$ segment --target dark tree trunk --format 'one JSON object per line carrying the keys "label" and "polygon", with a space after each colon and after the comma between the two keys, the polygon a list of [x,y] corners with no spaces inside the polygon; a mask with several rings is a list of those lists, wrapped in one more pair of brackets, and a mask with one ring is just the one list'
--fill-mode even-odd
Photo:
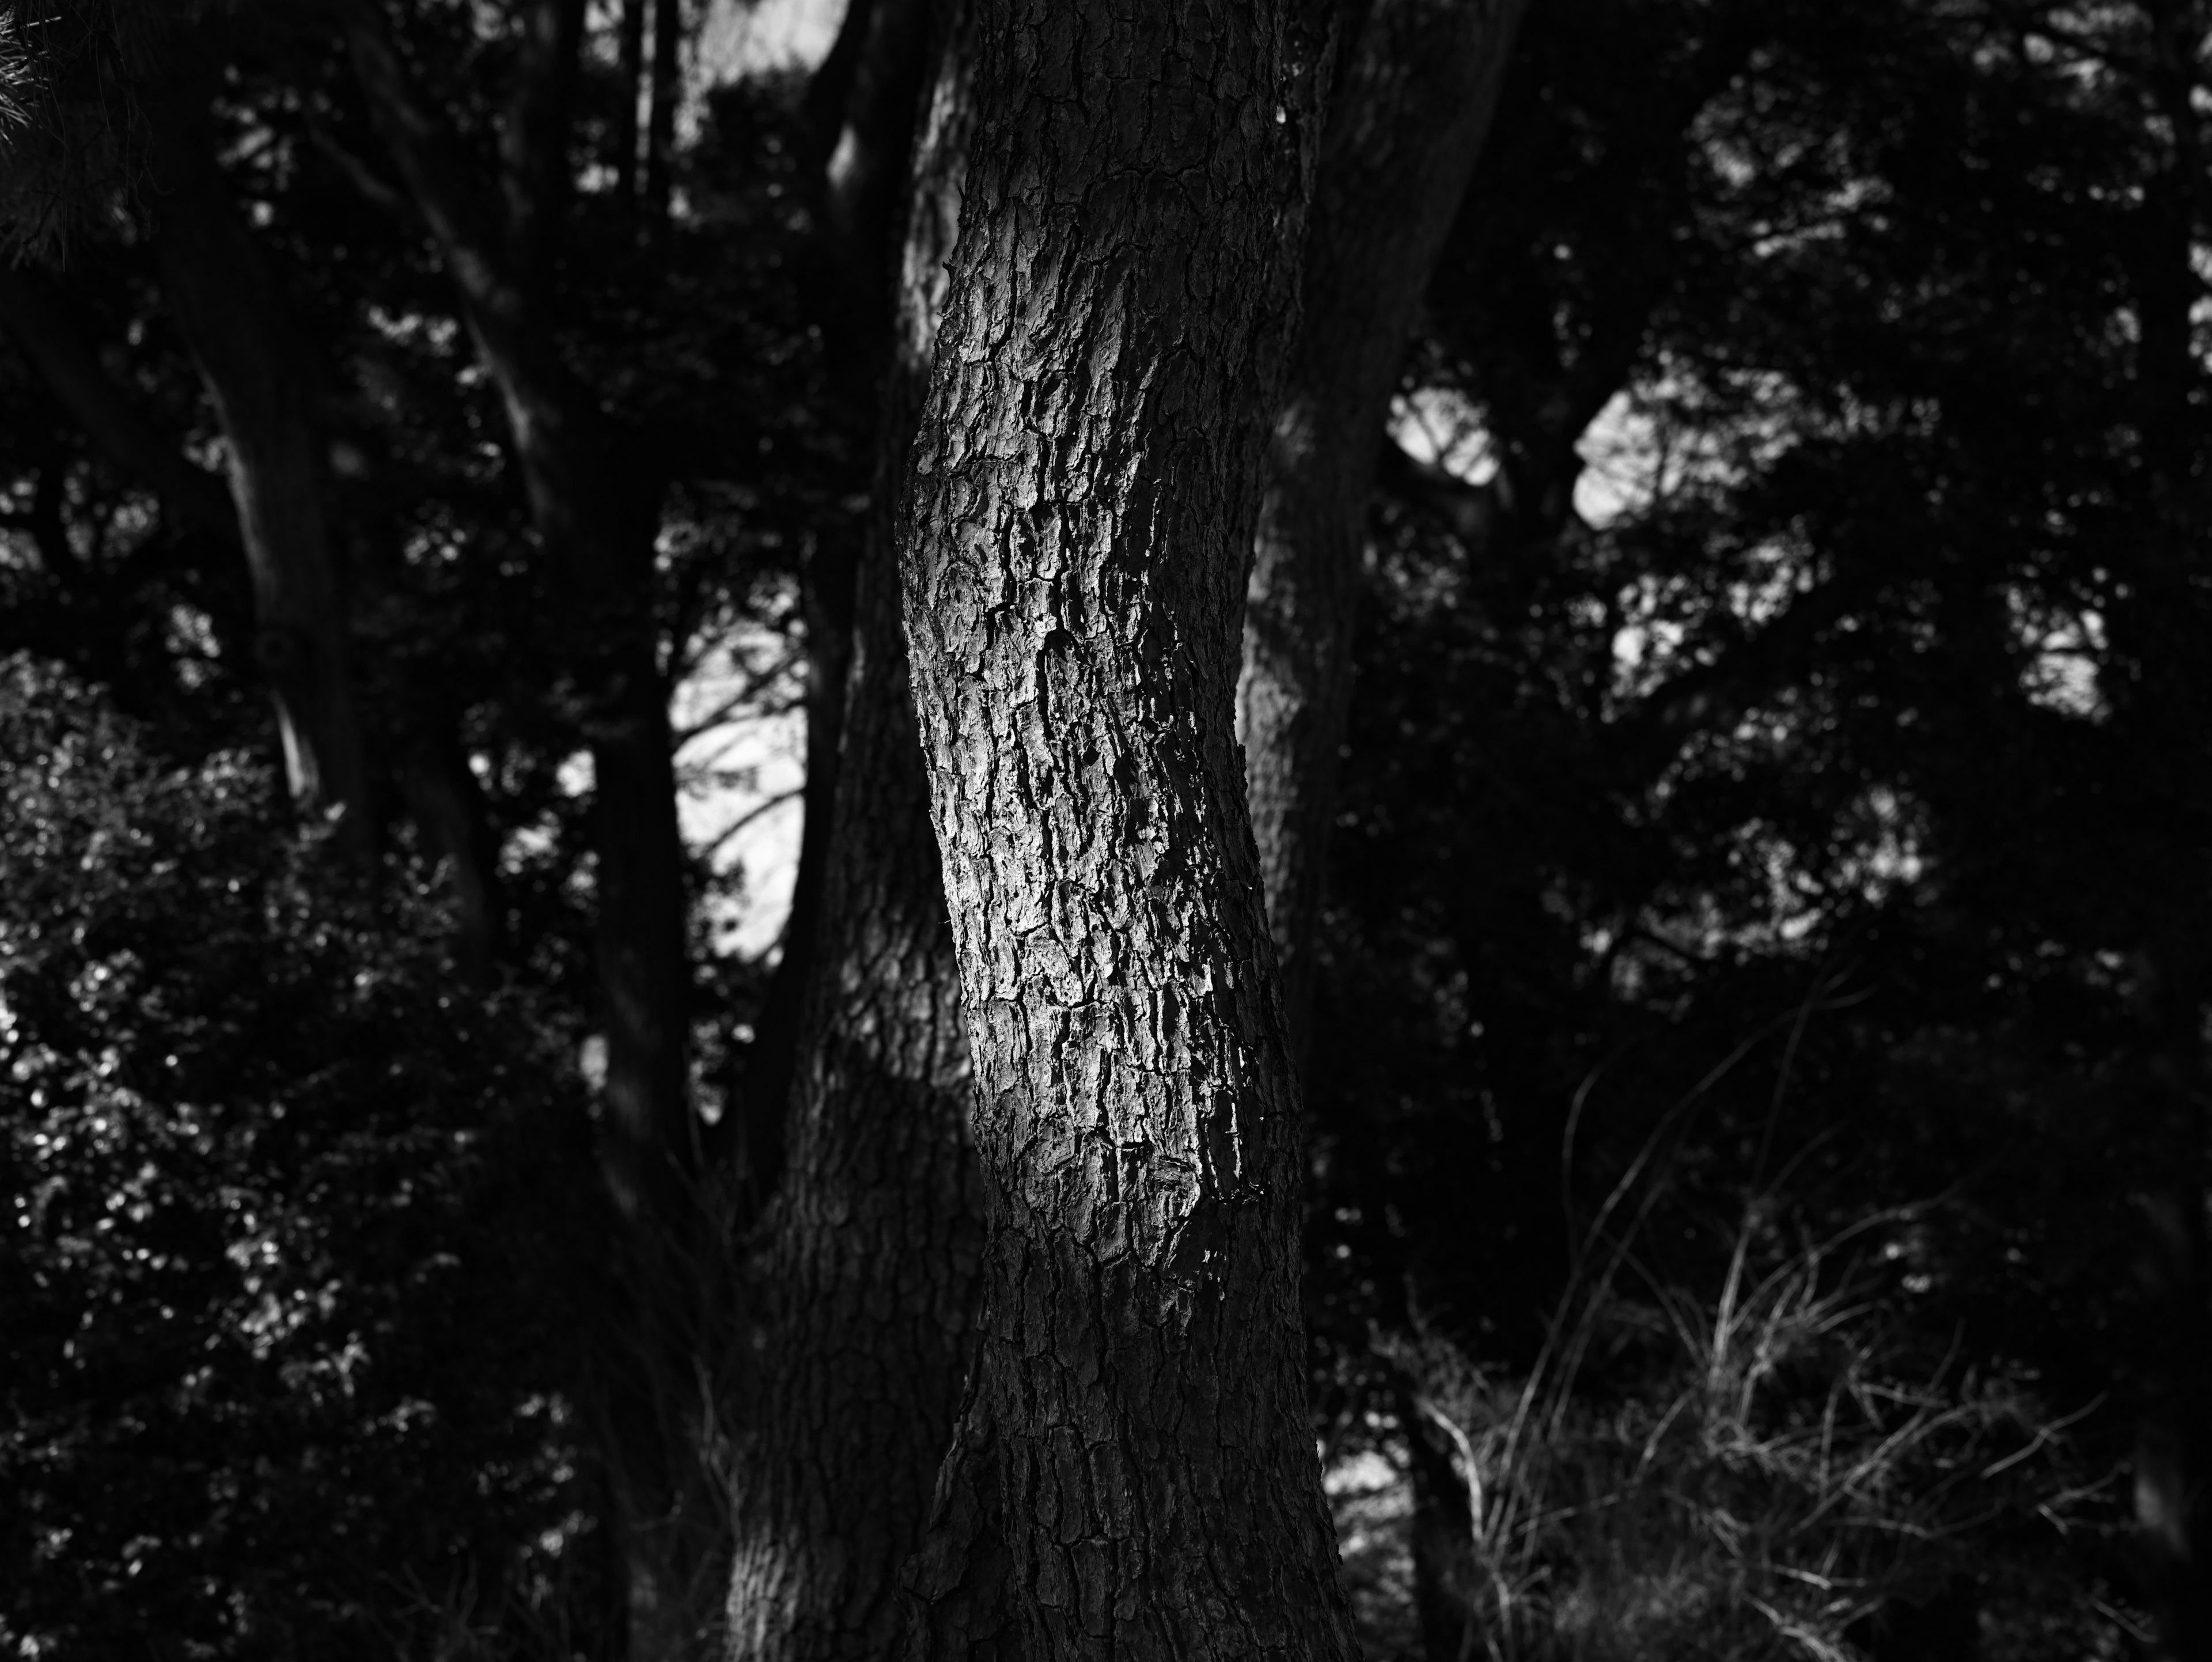
{"label": "dark tree trunk", "polygon": [[571,174],[568,149],[586,11],[585,0],[530,0],[520,14],[520,69],[500,139],[509,257],[520,283],[533,286],[544,281],[569,195]]}
{"label": "dark tree trunk", "polygon": [[805,1008],[784,1174],[761,1227],[762,1244],[750,1278],[754,1337],[745,1372],[751,1394],[741,1443],[728,1622],[732,1657],[757,1662],[886,1657],[898,1639],[898,1568],[919,1544],[936,1473],[949,1440],[968,1349],[969,1309],[979,1245],[964,1128],[969,1089],[957,977],[908,691],[895,570],[878,546],[860,578],[861,611],[845,739],[848,782],[836,812],[813,983]]}
{"label": "dark tree trunk", "polygon": [[[672,736],[651,601],[659,489],[650,469],[563,363],[537,297],[511,262],[512,242],[472,186],[466,155],[439,112],[417,94],[392,43],[366,12],[347,33],[355,70],[386,143],[448,267],[480,360],[500,390],[537,537],[563,576],[570,602],[561,629],[594,766],[595,953],[607,1044],[599,1123],[599,1162],[622,1221],[623,1309],[605,1366],[605,1423],[629,1590],[629,1655],[643,1662],[695,1655],[716,1618],[726,1520],[702,1459],[714,1349],[706,1306],[719,1248],[705,1202],[687,1070],[690,979],[683,855],[677,819]],[[540,142],[566,143],[566,128],[548,123]],[[510,165],[509,186],[534,169]],[[541,55],[537,73],[563,72]]]}
{"label": "dark tree trunk", "polygon": [[676,823],[672,741],[651,609],[655,494],[587,391],[568,376],[529,295],[515,283],[497,234],[470,188],[465,161],[435,113],[418,100],[391,45],[372,27],[352,31],[355,62],[388,145],[455,278],[479,356],[501,393],[536,532],[568,580],[572,604],[562,630],[585,703],[583,724],[595,764],[594,846],[599,857],[598,959],[608,1025],[605,1136],[610,1182],[626,1217],[678,1203],[691,1133],[684,1060],[688,988],[681,846]]}
{"label": "dark tree trunk", "polygon": [[47,285],[28,272],[0,267],[0,320],[57,399],[110,463],[161,498],[165,514],[209,536],[238,543],[236,508],[222,479],[190,461],[175,439],[160,430],[109,375],[93,345]]}
{"label": "dark tree trunk", "polygon": [[757,1382],[742,1455],[728,1621],[732,1658],[793,1662],[890,1656],[899,1640],[898,1571],[920,1543],[969,1353],[970,1306],[981,1233],[966,1129],[969,1088],[955,959],[914,713],[890,513],[923,399],[964,154],[963,49],[956,28],[943,52],[942,88],[915,171],[912,234],[880,441],[877,512],[861,575],[842,767],[852,788],[838,798],[803,1022],[787,1173],[763,1226],[753,1281],[761,1321],[748,1375]]}
{"label": "dark tree trunk", "polygon": [[[235,505],[220,479],[190,462],[176,442],[155,428],[113,381],[72,318],[37,279],[25,273],[0,271],[0,325],[8,327],[56,397],[109,462],[160,498],[164,512],[193,531],[220,541],[235,558],[240,551]],[[482,981],[498,950],[502,926],[496,872],[497,849],[476,781],[451,733],[437,715],[410,721],[399,770],[403,794],[429,849],[450,863],[458,907],[457,957],[465,976]]]}
{"label": "dark tree trunk", "polygon": [[217,163],[203,76],[189,74],[155,107],[161,200],[155,243],[165,292],[216,407],[226,441],[226,468],[256,602],[255,657],[276,704],[289,789],[296,806],[309,815],[339,810],[338,842],[356,864],[374,865],[376,846],[362,746],[349,675],[346,614],[323,517],[315,435],[319,426],[299,344],[286,336],[283,301],[265,262],[238,218]]}
{"label": "dark tree trunk", "polygon": [[644,195],[647,237],[656,242],[665,237],[672,205],[675,122],[682,92],[679,53],[683,35],[682,0],[654,0],[653,43],[650,77],[651,100],[647,124]]}
{"label": "dark tree trunk", "polygon": [[1309,1424],[1298,1300],[1299,1124],[1233,727],[1237,650],[1264,434],[1295,301],[1297,256],[1317,138],[1322,47],[1281,5],[1108,7],[995,0],[978,9],[975,121],[951,292],[903,522],[905,618],[976,1081],[975,1135],[987,1206],[978,1349],[924,1548],[909,1570],[909,1646],[917,1658],[1349,1657],[1356,1653]]}
{"label": "dark tree trunk", "polygon": [[[2134,395],[2142,444],[2136,480],[2139,554],[2125,599],[2111,609],[2113,645],[2133,660],[2133,676],[2113,676],[2115,731],[2142,758],[2142,776],[2164,781],[2143,827],[2164,834],[2172,872],[2202,866],[2201,782],[2212,721],[2212,677],[2191,620],[2202,613],[2192,593],[2203,557],[2197,447],[2203,367],[2193,347],[2193,307],[2201,289],[2191,269],[2206,165],[2193,89],[2204,23],[2202,7],[2170,1],[2149,6],[2148,89],[2169,125],[2173,151],[2137,209],[2130,265],[2141,332]],[[2207,1232],[2208,1182],[2212,1182],[2212,1072],[2206,1065],[2204,1014],[2212,996],[2212,957],[2205,941],[2206,900],[2198,890],[2157,916],[2146,950],[2155,971],[2153,1004],[2159,1026],[2148,1103],[2161,1182],[2138,1199],[2148,1227],[2137,1264],[2147,1306],[2133,1475],[2137,1532],[2161,1662],[2204,1662],[2212,1657],[2212,1242]]]}
{"label": "dark tree trunk", "polygon": [[[919,396],[885,387],[893,322],[891,256],[901,234],[929,9],[926,0],[864,0],[850,8],[836,45],[810,87],[807,102],[815,150],[813,284],[832,383],[853,414],[855,428],[884,419],[884,397]],[[765,1196],[779,1180],[785,1156],[784,1121],[798,1050],[800,1003],[813,978],[813,955],[822,940],[821,910],[838,782],[853,642],[860,538],[834,522],[816,542],[804,574],[807,652],[806,761],[801,840],[782,952],[745,1065],[742,1089],[746,1176],[755,1193]],[[896,490],[898,472],[878,463],[877,494]],[[908,409],[900,444],[910,439],[913,411]]]}
{"label": "dark tree trunk", "polygon": [[1350,689],[1352,624],[1376,450],[1417,307],[1463,195],[1492,111],[1524,0],[1377,0],[1345,57],[1333,92],[1304,258],[1301,323],[1273,435],[1248,598],[1237,723],[1246,754],[1247,788],[1283,982],[1285,1025],[1294,1062],[1304,1067],[1313,995],[1315,938]]}
{"label": "dark tree trunk", "polygon": [[411,725],[399,766],[401,792],[430,852],[445,862],[453,887],[456,916],[455,957],[463,977],[480,985],[488,982],[504,940],[504,906],[497,872],[498,847],[482,791],[449,723],[436,712],[424,712]]}
{"label": "dark tree trunk", "polygon": [[1466,1482],[1449,1451],[1437,1444],[1437,1433],[1410,1397],[1401,1396],[1400,1417],[1409,1454],[1408,1484],[1411,1494],[1410,1540],[1415,1612],[1426,1662],[1466,1662],[1479,1653],[1480,1631],[1473,1586],[1474,1571],[1473,1513]]}
{"label": "dark tree trunk", "polygon": [[874,0],[853,5],[837,45],[809,94],[817,155],[814,199],[817,316],[823,332],[831,376],[845,399],[873,410],[890,359],[890,324],[897,299],[892,289],[908,192],[917,103],[928,64],[933,8],[928,0]]}
{"label": "dark tree trunk", "polygon": [[616,193],[619,205],[628,214],[635,214],[638,192],[639,137],[638,109],[644,69],[645,22],[647,0],[621,0],[617,50],[617,101],[613,128]]}

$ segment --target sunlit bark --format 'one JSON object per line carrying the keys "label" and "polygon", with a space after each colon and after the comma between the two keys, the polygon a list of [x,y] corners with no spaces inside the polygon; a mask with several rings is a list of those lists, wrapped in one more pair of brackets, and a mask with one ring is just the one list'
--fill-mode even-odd
{"label": "sunlit bark", "polygon": [[978,9],[975,119],[952,283],[905,519],[906,624],[977,1084],[975,1132],[988,1214],[977,1356],[925,1548],[911,1573],[915,1657],[1348,1656],[1355,1653],[1309,1425],[1297,1300],[1298,1122],[1233,726],[1237,649],[1265,429],[1295,304],[1296,263],[1317,140],[1322,50],[1287,7],[1053,5],[1005,0]]}

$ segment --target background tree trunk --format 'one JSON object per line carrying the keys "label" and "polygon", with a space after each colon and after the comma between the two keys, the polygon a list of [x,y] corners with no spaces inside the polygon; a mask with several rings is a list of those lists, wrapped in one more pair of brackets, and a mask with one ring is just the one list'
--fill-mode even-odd
{"label": "background tree trunk", "polygon": [[1109,8],[1004,0],[978,9],[975,129],[947,314],[905,517],[907,628],[977,1081],[975,1131],[988,1210],[978,1353],[925,1547],[909,1574],[917,1657],[1352,1656],[1355,1651],[1310,1428],[1297,1301],[1299,1129],[1233,728],[1233,678],[1262,440],[1294,301],[1296,259],[1317,141],[1322,46],[1282,6]]}
{"label": "background tree trunk", "polygon": [[966,1128],[970,1092],[955,958],[909,684],[891,511],[923,401],[966,153],[968,46],[956,19],[938,53],[942,66],[915,165],[909,235],[879,447],[877,513],[862,569],[841,765],[849,787],[838,796],[802,1025],[786,1172],[766,1220],[753,1278],[763,1319],[747,1376],[757,1382],[738,1492],[728,1627],[732,1656],[756,1662],[882,1657],[897,1647],[899,1568],[919,1544],[967,1367],[981,1227]]}
{"label": "background tree trunk", "polygon": [[[54,396],[109,462],[160,498],[164,514],[220,543],[235,558],[242,552],[236,505],[221,479],[189,460],[175,440],[155,427],[112,379],[74,319],[44,283],[28,272],[0,271],[0,319]],[[428,848],[451,863],[457,910],[456,957],[465,977],[479,982],[488,977],[502,939],[503,911],[497,874],[497,848],[478,785],[452,731],[448,713],[416,709],[401,719],[400,787]]]}
{"label": "background tree trunk", "polygon": [[238,220],[216,161],[205,78],[187,73],[155,108],[161,200],[155,243],[165,291],[213,401],[226,439],[226,468],[256,601],[255,656],[276,703],[289,786],[295,804],[308,815],[339,809],[338,843],[356,864],[373,866],[376,847],[362,745],[349,678],[346,618],[322,514],[314,404],[306,391],[299,344],[284,338],[284,307],[266,264]]}
{"label": "background tree trunk", "polygon": [[[535,532],[572,595],[563,647],[594,769],[595,954],[607,1046],[598,1137],[601,1169],[619,1213],[622,1301],[605,1355],[601,1421],[621,1516],[632,1659],[653,1662],[697,1654],[716,1620],[726,1522],[716,1479],[704,1463],[716,1353],[712,1303],[722,1289],[687,1079],[690,977],[668,694],[652,606],[659,478],[563,362],[535,289],[513,262],[514,237],[472,186],[467,155],[440,112],[420,94],[386,32],[365,12],[348,32],[354,69],[386,146],[453,279],[477,356],[500,391]],[[562,173],[509,149],[504,177],[511,194]],[[562,78],[572,68],[547,50],[525,53],[526,73]],[[533,143],[566,148],[566,124],[538,120]],[[519,88],[511,122],[544,102]]]}
{"label": "background tree trunk", "polygon": [[650,72],[651,100],[647,124],[644,180],[647,240],[650,247],[665,241],[672,204],[675,123],[683,93],[680,54],[684,29],[681,0],[655,0]]}
{"label": "background tree trunk", "polygon": [[234,504],[222,480],[187,459],[176,438],[157,428],[109,374],[99,355],[48,284],[26,271],[0,268],[0,319],[58,400],[112,464],[161,498],[164,513],[202,533],[227,541],[236,552],[239,529]]}
{"label": "background tree trunk", "polygon": [[1286,1031],[1294,1062],[1304,1070],[1314,989],[1315,937],[1350,692],[1352,627],[1378,441],[1398,380],[1407,334],[1488,128],[1525,0],[1377,0],[1343,58],[1333,92],[1304,258],[1301,323],[1273,435],[1248,597],[1237,722],[1246,756],[1247,788],[1283,981]]}
{"label": "background tree trunk", "polygon": [[[898,452],[888,466],[879,454],[873,477],[878,503],[897,488],[921,389],[890,387],[886,375],[927,378],[927,350],[915,363],[893,365],[893,261],[906,218],[918,98],[928,58],[928,0],[855,0],[807,93],[807,111],[814,151],[812,282],[829,375],[856,422],[875,422],[880,454],[895,433],[884,426],[889,400],[909,399],[896,433]],[[763,1198],[778,1182],[785,1155],[784,1123],[799,1056],[800,1007],[814,979],[813,955],[823,942],[821,909],[838,782],[854,641],[855,589],[864,536],[883,534],[876,521],[857,535],[836,521],[815,540],[804,570],[807,661],[806,758],[801,838],[782,949],[743,1069],[744,1163],[750,1188]]]}
{"label": "background tree trunk", "polygon": [[639,149],[639,105],[643,76],[645,25],[647,0],[622,0],[617,30],[617,105],[611,128],[617,199],[625,213],[634,216],[637,201]]}
{"label": "background tree trunk", "polygon": [[[2202,639],[2185,624],[2203,557],[2194,315],[2201,289],[2191,277],[2192,244],[2205,207],[2204,156],[2192,105],[2193,65],[2208,21],[2201,4],[2151,4],[2147,81],[2172,132],[2172,151],[2135,212],[2130,264],[2141,332],[2132,400],[2142,439],[2132,484],[2140,565],[2134,592],[2112,608],[2113,642],[2133,660],[2133,675],[2114,678],[2114,727],[2134,741],[2147,777],[2162,781],[2143,818],[2164,842],[2168,870],[2203,872],[2203,751],[2212,700]],[[2154,920],[2144,949],[2154,975],[2147,1006],[2158,1031],[2145,1109],[2167,1184],[2136,1197],[2147,1227],[2136,1269],[2150,1318],[2135,1372],[2139,1412],[2133,1454],[2133,1496],[2144,1581],[2163,1662],[2203,1662],[2212,1656],[2212,1275],[2207,1221],[2208,1178],[2212,1178],[2212,1072],[2207,1071],[2204,1012],[2212,997],[2212,962],[2193,908],[2179,904]]]}

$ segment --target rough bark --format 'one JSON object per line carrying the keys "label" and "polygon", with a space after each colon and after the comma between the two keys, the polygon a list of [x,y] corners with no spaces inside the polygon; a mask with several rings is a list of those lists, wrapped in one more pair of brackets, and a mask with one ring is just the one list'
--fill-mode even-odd
{"label": "rough bark", "polygon": [[730,1655],[753,1662],[875,1658],[890,1654],[898,1635],[897,1570],[917,1545],[958,1400],[978,1241],[965,1133],[968,1081],[957,977],[899,634],[896,571],[873,556],[860,579],[861,607],[846,740],[848,777],[858,786],[838,802],[815,978],[804,1017],[784,1175],[766,1216],[750,1283],[755,1318],[745,1373],[750,1393],[739,1458],[728,1621]]}
{"label": "rough bark", "polygon": [[1338,765],[1350,701],[1352,624],[1376,450],[1418,305],[1462,199],[1491,117],[1524,0],[1377,0],[1338,70],[1304,255],[1301,324],[1275,423],[1248,595],[1237,724],[1246,754],[1247,788],[1283,983],[1286,1027],[1294,1061],[1304,1067],[1313,995],[1315,941]]}
{"label": "rough bark", "polygon": [[[919,396],[886,385],[895,301],[889,268],[901,234],[929,9],[927,0],[862,0],[849,9],[836,45],[809,88],[807,105],[816,150],[812,289],[832,383],[854,415],[855,429],[887,417],[886,398]],[[801,1002],[812,983],[841,758],[842,727],[851,670],[860,537],[835,523],[817,541],[804,573],[808,667],[806,757],[801,840],[781,953],[745,1066],[742,1093],[746,1172],[754,1191],[765,1196],[779,1182],[785,1159],[785,1113],[798,1055]],[[893,373],[926,374],[927,351]],[[878,499],[897,484],[878,466]],[[911,437],[912,407],[904,415],[904,441]]]}
{"label": "rough bark", "polygon": [[1321,46],[1280,5],[1111,7],[997,0],[977,15],[976,123],[946,317],[903,521],[905,618],[976,1081],[974,1129],[987,1206],[978,1350],[924,1549],[908,1571],[910,1650],[917,1658],[1353,1655],[1309,1420],[1297,1295],[1298,1122],[1233,726],[1237,650],[1264,431],[1295,301],[1296,259],[1316,138]]}
{"label": "rough bark", "polygon": [[965,1370],[981,1232],[966,1128],[969,1087],[955,959],[913,706],[890,510],[923,399],[965,153],[964,49],[957,26],[948,34],[916,167],[908,256],[878,448],[878,506],[861,572],[841,765],[853,788],[838,797],[802,1030],[787,1173],[763,1225],[753,1277],[760,1317],[747,1375],[757,1382],[742,1452],[728,1622],[732,1657],[756,1662],[878,1658],[893,1653],[899,1638],[898,1571],[920,1543]]}
{"label": "rough bark", "polygon": [[[622,1282],[628,1297],[605,1366],[602,1418],[621,1519],[633,1659],[696,1655],[719,1607],[716,1566],[726,1525],[702,1459],[711,1403],[702,1396],[702,1364],[712,1365],[700,1295],[715,1246],[702,1198],[687,1073],[690,966],[670,723],[651,604],[658,490],[652,470],[566,366],[534,289],[512,263],[513,238],[474,189],[466,153],[439,111],[421,95],[376,12],[361,8],[346,35],[353,66],[386,146],[455,284],[477,356],[499,390],[538,539],[564,577],[569,602],[561,638],[594,766],[595,953],[607,1047],[599,1123],[600,1165],[623,1224]],[[566,143],[565,128],[547,123],[538,142]],[[535,73],[566,72],[541,53]],[[510,183],[532,171],[509,167]]]}
{"label": "rough bark", "polygon": [[266,264],[238,217],[218,167],[204,77],[188,74],[155,105],[160,198],[155,242],[165,292],[215,405],[226,441],[226,472],[256,600],[255,656],[276,706],[289,785],[295,805],[310,816],[338,811],[338,843],[356,864],[374,864],[375,839],[360,729],[349,677],[346,617],[322,511],[313,402],[299,368],[303,354],[286,330],[283,302]]}

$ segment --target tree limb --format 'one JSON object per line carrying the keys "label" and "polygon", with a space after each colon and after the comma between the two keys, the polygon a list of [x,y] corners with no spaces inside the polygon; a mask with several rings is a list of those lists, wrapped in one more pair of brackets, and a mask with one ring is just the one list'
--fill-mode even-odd
{"label": "tree limb", "polygon": [[168,508],[196,529],[236,545],[238,523],[229,492],[220,478],[193,463],[133,403],[127,393],[112,380],[63,304],[31,274],[0,266],[0,320],[58,400],[113,465],[159,496]]}

